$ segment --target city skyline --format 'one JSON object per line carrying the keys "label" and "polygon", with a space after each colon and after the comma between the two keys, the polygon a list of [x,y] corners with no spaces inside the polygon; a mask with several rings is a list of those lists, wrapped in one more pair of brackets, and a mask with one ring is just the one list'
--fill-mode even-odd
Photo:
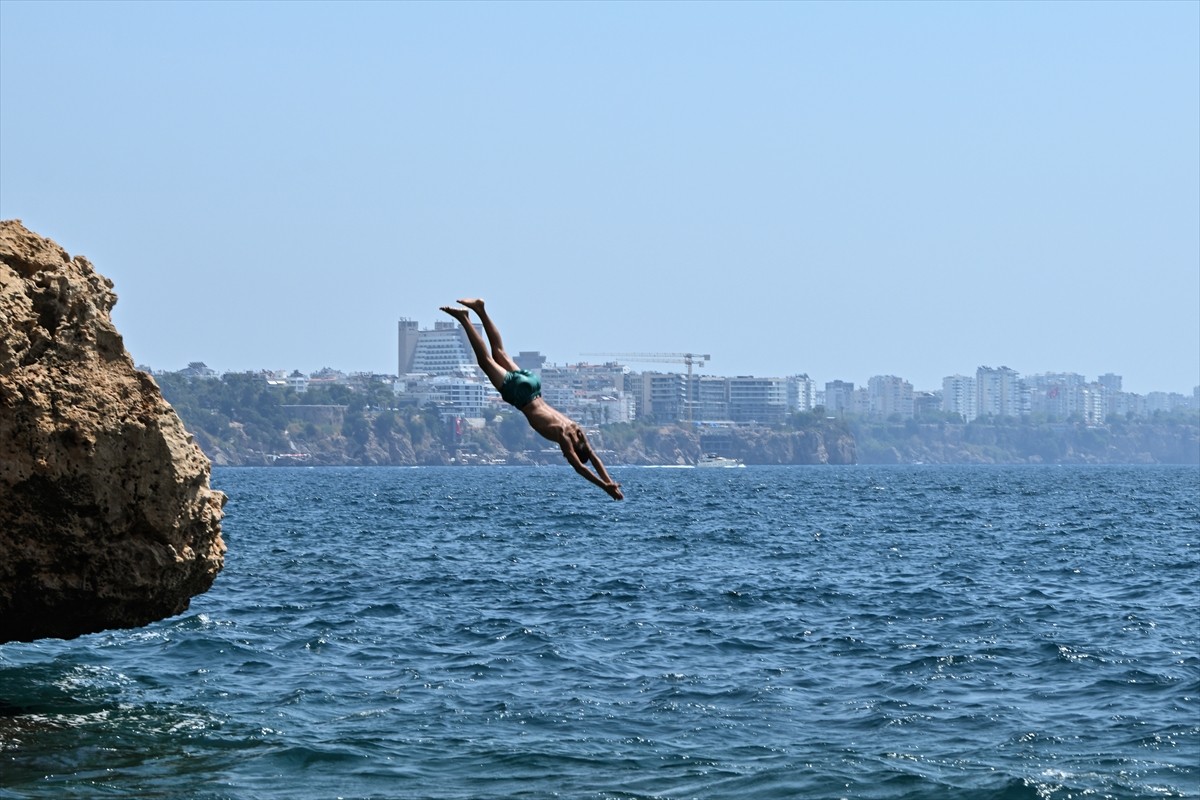
{"label": "city skyline", "polygon": [[[759,374],[746,373],[737,375],[696,368],[695,377],[742,377],[782,379],[804,376],[823,389],[829,383],[846,383],[860,389],[876,378],[897,378],[910,384],[914,392],[942,392],[946,380],[965,376],[973,381],[979,370],[1011,370],[1023,380],[1050,377],[1077,376],[1087,383],[1107,383],[1115,378],[1120,391],[1132,395],[1166,394],[1192,397],[1200,387],[1200,383],[1186,390],[1166,388],[1151,388],[1145,391],[1136,391],[1127,387],[1121,374],[1111,370],[1093,375],[1070,369],[1028,371],[1005,364],[988,365],[979,363],[973,368],[944,373],[934,386],[920,386],[907,376],[892,372],[882,372],[859,378],[842,374],[824,378],[802,369]],[[397,358],[392,361],[396,370],[344,370],[336,364],[327,364],[315,369],[303,370],[296,366],[261,366],[249,369],[224,369],[202,360],[190,362],[203,364],[217,373],[232,372],[299,372],[308,376],[329,368],[349,374],[366,373],[402,377],[407,373],[400,366],[413,358],[418,335],[443,335],[458,343],[458,350],[450,359],[477,372],[474,357],[457,323],[435,320],[431,327],[422,327],[419,320],[403,317],[398,322]],[[540,360],[539,364],[552,369],[567,369],[583,365],[598,366],[617,363],[634,372],[655,372],[686,375],[686,370],[672,366],[670,361],[654,362],[595,356],[559,362],[549,359],[544,350],[512,350],[514,356]],[[416,372],[440,370],[426,361],[417,365]],[[147,364],[155,371],[179,371],[185,367],[170,369]],[[412,339],[405,354],[405,331],[411,331]]]}
{"label": "city skyline", "polygon": [[[474,359],[467,341],[457,323],[435,320],[432,327],[421,327],[421,321],[403,316],[397,323],[397,376],[431,367],[438,372],[438,353],[451,360],[474,367]],[[666,365],[687,362],[677,357],[655,362],[652,358],[636,357],[650,355],[652,351],[594,354],[589,357],[565,362],[550,361],[543,350],[526,351],[508,347],[512,355],[528,352],[531,357],[536,356],[556,367],[578,364],[591,364],[622,363],[637,371],[679,372]],[[936,386],[919,386],[908,377],[894,372],[880,372],[856,382],[860,385],[876,377],[896,377],[911,382],[915,391],[941,391],[944,380],[966,374],[974,375],[979,369],[991,369],[992,365],[979,364],[971,370],[950,372],[942,375]],[[820,383],[847,381],[847,376],[830,377],[822,381],[807,370],[800,369],[782,372],[762,373],[740,373],[748,377],[781,378],[804,375]],[[698,375],[734,377],[739,375],[702,370],[713,357],[710,353],[702,356],[696,369]],[[418,353],[418,340],[426,339],[427,351],[432,350],[435,361],[415,363],[414,358]],[[1030,372],[1019,370],[1015,372],[1033,377],[1037,376],[1066,374],[1087,376],[1074,370],[1045,370]],[[1123,388],[1123,376],[1110,370],[1095,375],[1092,381],[1100,381],[1106,376],[1115,378],[1122,386],[1123,391],[1136,394],[1143,394]],[[1151,389],[1146,392],[1188,393],[1164,389]],[[699,359],[700,355],[673,353],[666,356],[682,356]],[[996,364],[995,369],[1010,369],[1008,364]],[[428,347],[435,337],[441,344]],[[622,355],[633,359],[622,361]],[[405,370],[406,364],[415,369]],[[1199,387],[1191,387],[1190,393]]]}
{"label": "city skyline", "polygon": [[[347,375],[364,374],[402,377],[393,373],[379,370],[354,370],[342,368],[335,364],[328,364],[315,369],[306,370],[293,366],[264,366],[229,369],[213,366],[200,358],[182,366],[168,367],[139,363],[139,367],[154,373],[162,372],[167,373],[184,371],[193,364],[202,364],[217,374],[275,373],[313,375],[328,369]],[[849,379],[845,376],[823,379],[804,372],[776,372],[767,374],[735,375],[696,371],[694,377],[709,377],[732,378],[740,377],[786,379],[790,377],[806,376],[822,387],[827,383],[846,382],[857,388],[865,385],[874,377],[894,377],[909,382],[917,392],[942,392],[942,384],[930,387],[919,386],[904,376],[893,373],[881,373],[858,380]],[[576,361],[556,362],[547,360],[545,367],[557,369],[567,369],[579,366],[602,366],[608,363],[618,363],[634,372],[656,372],[686,375],[684,370],[665,368],[656,368],[652,365],[634,365],[612,359],[607,361]],[[1079,376],[1091,383],[1100,383],[1102,378],[1111,375],[1124,379],[1119,373],[1103,373],[1089,379],[1087,374],[1070,370],[1027,372],[1004,365],[997,367],[1013,369],[1022,379],[1046,376]],[[1145,392],[1134,391],[1123,386],[1121,392],[1145,396],[1149,394],[1169,394],[1191,397],[1200,384],[1186,391],[1164,388],[1153,388]],[[945,374],[942,380],[959,376],[973,377],[979,368],[989,369],[989,365],[978,365],[975,369]]]}
{"label": "city skyline", "polygon": [[1191,391],[1200,377],[1200,3],[678,2],[674,3],[36,2],[0,2],[0,214],[86,258],[116,285],[114,321],[138,363],[181,365],[201,354],[223,369],[244,370],[275,360],[309,370],[337,362],[350,371],[391,371],[394,319],[472,295],[486,297],[512,349],[540,349],[559,364],[592,352],[662,351],[712,353],[707,373],[765,375],[799,371],[856,380],[893,373],[923,387],[980,365],[1122,376],[1130,392]]}
{"label": "city skyline", "polygon": [[[568,415],[595,424],[648,418],[655,421],[696,422],[707,425],[780,424],[792,413],[823,408],[827,415],[874,419],[944,419],[936,415],[945,411],[968,423],[978,418],[1034,417],[1046,421],[1078,419],[1088,425],[1103,425],[1112,419],[1147,418],[1158,412],[1200,411],[1200,386],[1189,395],[1153,391],[1146,396],[1122,391],[1121,376],[1106,373],[1093,382],[1076,373],[1047,373],[1022,376],[1014,369],[979,367],[973,376],[946,376],[941,390],[919,390],[901,376],[872,376],[864,386],[841,380],[819,382],[806,375],[725,377],[633,369],[617,360],[558,366],[545,364],[540,353],[527,351],[514,355],[519,367],[541,372],[545,399]],[[347,375],[328,368],[306,376],[298,371],[276,370],[256,373],[268,385],[303,392],[313,387],[341,384],[362,390],[382,382],[403,402],[437,406],[442,417],[484,420],[488,411],[504,408],[487,379],[477,371],[469,345],[449,327],[418,332],[414,324],[400,322],[400,377],[371,374]],[[217,377],[215,372],[197,361],[181,373],[188,379]]]}

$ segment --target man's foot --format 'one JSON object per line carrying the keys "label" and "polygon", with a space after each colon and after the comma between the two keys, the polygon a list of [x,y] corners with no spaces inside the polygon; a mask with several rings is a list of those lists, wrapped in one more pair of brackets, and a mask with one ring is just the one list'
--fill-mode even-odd
{"label": "man's foot", "polygon": [[482,313],[484,309],[484,300],[476,298],[469,298],[456,300],[459,304],[469,309],[473,310],[478,314]]}
{"label": "man's foot", "polygon": [[458,320],[461,323],[465,325],[469,323],[469,313],[467,309],[463,308],[458,308],[450,306],[442,306],[440,310],[441,310]]}

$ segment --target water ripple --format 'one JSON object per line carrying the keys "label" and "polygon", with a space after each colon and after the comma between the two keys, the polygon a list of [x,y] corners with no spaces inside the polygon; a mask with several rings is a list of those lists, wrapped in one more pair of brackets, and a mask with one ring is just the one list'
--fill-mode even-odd
{"label": "water ripple", "polygon": [[749,468],[745,470],[618,470],[629,499],[616,505],[563,469],[222,469],[213,480],[227,493],[228,568],[187,614],[138,630],[0,649],[0,800],[97,796],[222,798],[646,798],[943,798],[1200,797],[1200,501],[1200,474],[1193,469],[1139,468]]}

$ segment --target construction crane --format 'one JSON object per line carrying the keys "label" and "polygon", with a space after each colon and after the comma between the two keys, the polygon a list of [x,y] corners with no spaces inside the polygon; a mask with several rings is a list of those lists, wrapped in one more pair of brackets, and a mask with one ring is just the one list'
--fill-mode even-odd
{"label": "construction crane", "polygon": [[692,379],[694,366],[703,367],[711,358],[710,354],[680,353],[584,353],[583,355],[616,358],[626,361],[654,363],[664,363],[685,364],[687,368],[686,401],[689,429],[693,421],[693,384]]}

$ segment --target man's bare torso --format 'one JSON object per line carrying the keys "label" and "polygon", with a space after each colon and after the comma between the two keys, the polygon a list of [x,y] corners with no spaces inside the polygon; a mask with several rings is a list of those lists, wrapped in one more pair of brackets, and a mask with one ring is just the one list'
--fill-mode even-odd
{"label": "man's bare torso", "polygon": [[541,436],[560,445],[566,443],[577,450],[583,442],[582,430],[578,424],[555,409],[539,397],[533,399],[521,409],[533,429]]}

